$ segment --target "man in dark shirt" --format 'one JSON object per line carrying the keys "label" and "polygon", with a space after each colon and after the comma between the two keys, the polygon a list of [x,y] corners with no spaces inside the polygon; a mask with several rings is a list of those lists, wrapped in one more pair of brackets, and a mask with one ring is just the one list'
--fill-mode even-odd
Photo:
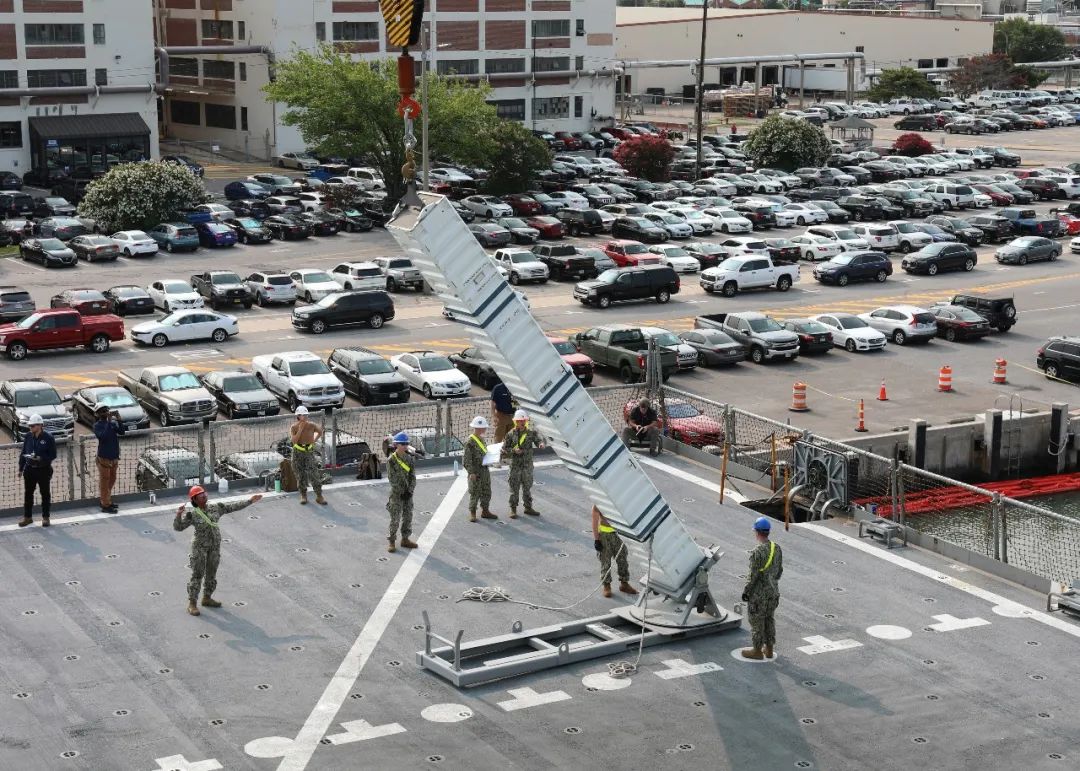
{"label": "man in dark shirt", "polygon": [[652,407],[648,398],[642,398],[636,407],[631,410],[627,418],[627,425],[623,432],[623,441],[628,445],[637,442],[648,442],[650,455],[659,455],[661,451],[661,441],[658,416],[656,411]]}
{"label": "man in dark shirt", "polygon": [[30,416],[28,423],[29,431],[25,436],[19,459],[19,472],[24,478],[24,518],[18,522],[18,527],[24,527],[32,523],[32,513],[35,487],[40,490],[42,509],[42,527],[50,527],[50,511],[51,499],[50,482],[52,475],[52,464],[57,455],[54,438],[43,428],[43,420],[40,415],[35,414]]}
{"label": "man in dark shirt", "polygon": [[502,441],[506,434],[513,426],[513,420],[514,408],[510,392],[504,383],[500,382],[491,390],[492,417],[495,424],[494,444]]}
{"label": "man in dark shirt", "polygon": [[107,513],[116,512],[118,507],[112,502],[111,495],[116,479],[120,453],[119,437],[125,434],[125,428],[116,412],[110,412],[108,407],[103,405],[96,408],[93,430],[98,440],[98,448],[96,462],[99,475],[99,492],[101,511]]}

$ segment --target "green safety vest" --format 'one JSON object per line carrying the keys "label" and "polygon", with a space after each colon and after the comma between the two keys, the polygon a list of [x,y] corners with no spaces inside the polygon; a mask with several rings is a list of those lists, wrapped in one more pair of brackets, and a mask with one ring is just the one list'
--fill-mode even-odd
{"label": "green safety vest", "polygon": [[211,520],[205,512],[199,507],[193,506],[194,511],[205,523],[214,528],[218,528],[219,527],[218,523]]}
{"label": "green safety vest", "polygon": [[761,568],[759,572],[763,573],[770,567],[773,561],[775,553],[776,547],[775,542],[770,542],[770,546],[769,555],[765,565]]}
{"label": "green safety vest", "polygon": [[470,438],[476,443],[485,454],[487,453],[487,448],[485,444],[476,434],[472,434]]}
{"label": "green safety vest", "polygon": [[528,437],[528,428],[522,431],[522,432],[518,440],[517,444],[519,448],[523,445]]}
{"label": "green safety vest", "polygon": [[313,444],[293,444],[292,446],[294,450],[301,452],[309,452],[313,450],[315,445]]}
{"label": "green safety vest", "polygon": [[409,472],[411,471],[411,466],[400,459],[397,453],[395,452],[390,455],[404,471]]}

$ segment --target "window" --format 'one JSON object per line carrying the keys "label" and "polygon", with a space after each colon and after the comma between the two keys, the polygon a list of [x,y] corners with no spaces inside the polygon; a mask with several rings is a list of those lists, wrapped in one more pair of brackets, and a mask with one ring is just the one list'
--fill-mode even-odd
{"label": "window", "polygon": [[203,76],[207,78],[224,79],[231,80],[235,79],[235,63],[231,61],[211,60],[203,60]]}
{"label": "window", "polygon": [[584,56],[576,56],[575,59],[574,69],[577,71],[584,71]]}
{"label": "window", "polygon": [[583,117],[583,96],[574,96],[574,117],[579,118]]}
{"label": "window", "polygon": [[864,46],[860,45],[855,47],[855,51],[860,53],[864,52]]}
{"label": "window", "polygon": [[525,73],[525,59],[521,57],[516,58],[493,58],[485,60],[485,70],[487,74],[520,73]]}
{"label": "window", "polygon": [[169,62],[169,75],[191,77],[198,77],[198,59],[187,57],[170,57]]}
{"label": "window", "polygon": [[539,72],[569,71],[570,63],[568,56],[560,56],[558,57],[533,57],[533,72]]}
{"label": "window", "polygon": [[479,73],[479,61],[476,59],[452,60],[445,60],[441,59],[437,61],[437,70],[438,74],[443,75],[454,73],[460,75],[474,75]]}
{"label": "window", "polygon": [[325,22],[316,22],[315,26],[316,36],[316,40],[323,43],[326,39],[326,27]]}
{"label": "window", "polygon": [[541,37],[569,37],[570,33],[570,23],[568,19],[563,20],[533,20],[532,34],[534,38]]}
{"label": "window", "polygon": [[97,68],[95,71],[95,85],[100,86],[104,86],[108,85],[108,77],[106,68]]}
{"label": "window", "polygon": [[202,22],[202,37],[205,39],[209,38],[222,39],[233,39],[233,22],[213,19],[204,19]]}
{"label": "window", "polygon": [[27,88],[52,87],[81,86],[87,86],[87,75],[85,70],[27,70]]}
{"label": "window", "polygon": [[246,39],[246,25],[244,21],[237,21],[237,39],[242,41]]}
{"label": "window", "polygon": [[932,68],[934,65],[932,59],[919,59],[916,66],[920,69],[925,69]]}
{"label": "window", "polygon": [[944,58],[938,58],[936,61],[936,67],[941,68],[948,67],[948,57]]}
{"label": "window", "polygon": [[336,41],[373,41],[378,40],[378,22],[333,22],[333,39]]}
{"label": "window", "polygon": [[534,119],[557,119],[569,117],[569,97],[548,97],[538,98],[533,100],[533,115]]}
{"label": "window", "polygon": [[503,119],[521,121],[525,120],[525,99],[510,100],[495,100],[488,102],[496,107],[497,116]]}
{"label": "window", "polygon": [[173,98],[170,103],[170,112],[171,118],[174,123],[178,123],[197,126],[201,124],[201,106],[199,102],[180,100]]}
{"label": "window", "polygon": [[20,121],[0,123],[0,148],[17,148],[22,147],[22,126]]}
{"label": "window", "polygon": [[101,23],[95,23],[93,26],[93,43],[96,45],[104,45],[106,42],[105,24]]}
{"label": "window", "polygon": [[246,81],[247,77],[247,69],[246,62],[239,62],[239,77],[240,81]]}
{"label": "window", "polygon": [[6,89],[19,87],[19,80],[17,70],[2,70],[0,73],[0,88]]}
{"label": "window", "polygon": [[84,26],[80,24],[26,24],[24,31],[26,45],[84,45]]}
{"label": "window", "polygon": [[580,37],[585,36],[585,24],[584,19],[579,18],[575,20],[575,36]]}
{"label": "window", "polygon": [[236,113],[235,108],[231,105],[223,105],[207,103],[204,105],[206,126],[234,130],[236,129]]}
{"label": "window", "polygon": [[242,131],[248,131],[248,108],[243,106],[240,109],[240,121],[241,125],[240,127]]}

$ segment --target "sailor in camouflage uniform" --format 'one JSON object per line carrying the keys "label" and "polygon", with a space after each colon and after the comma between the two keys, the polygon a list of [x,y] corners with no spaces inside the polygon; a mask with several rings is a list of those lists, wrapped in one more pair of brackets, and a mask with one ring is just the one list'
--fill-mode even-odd
{"label": "sailor in camouflage uniform", "polygon": [[309,481],[316,494],[316,504],[328,505],[322,493],[322,471],[319,457],[316,451],[316,443],[323,434],[322,429],[308,418],[309,412],[307,406],[299,405],[295,411],[296,421],[290,428],[291,454],[291,462],[298,486],[300,504],[308,504],[307,491]]}
{"label": "sailor in camouflage uniform", "polygon": [[408,452],[409,438],[405,432],[401,432],[392,437],[395,448],[390,454],[386,462],[387,476],[390,486],[390,494],[386,506],[390,516],[387,551],[392,553],[396,551],[396,540],[399,529],[401,534],[401,547],[409,549],[416,548],[418,544],[411,540],[413,509],[413,494],[416,484],[415,462]]}
{"label": "sailor in camouflage uniform", "polygon": [[174,530],[182,531],[194,525],[195,533],[188,563],[192,572],[187,588],[189,600],[187,611],[190,615],[197,616],[201,614],[196,604],[201,585],[203,590],[202,603],[204,607],[219,608],[222,604],[212,597],[217,585],[216,574],[220,558],[221,537],[218,522],[224,514],[237,511],[261,500],[262,495],[255,495],[247,500],[208,504],[206,491],[201,486],[195,485],[189,491],[190,508],[182,504],[177,511],[173,524]]}
{"label": "sailor in camouflage uniform", "polygon": [[528,515],[539,516],[539,512],[534,509],[532,503],[532,493],[534,462],[533,449],[543,449],[544,445],[540,436],[527,425],[528,417],[524,410],[518,409],[514,415],[514,427],[504,436],[499,461],[506,462],[508,458],[510,464],[509,477],[510,497],[509,495],[510,519],[516,519],[519,490],[524,503],[524,513]]}
{"label": "sailor in camouflage uniform", "polygon": [[601,562],[602,595],[606,598],[612,597],[611,582],[611,562],[615,560],[620,586],[620,591],[630,595],[635,595],[639,593],[630,582],[628,561],[625,545],[616,531],[602,514],[595,504],[592,508],[592,528],[594,539],[594,547]]}
{"label": "sailor in camouflage uniform", "polygon": [[770,659],[774,656],[775,634],[774,614],[779,602],[779,591],[778,584],[783,572],[782,549],[768,538],[771,528],[770,519],[760,516],[753,525],[758,544],[750,556],[748,580],[741,599],[747,603],[747,610],[752,632],[752,647],[741,651],[743,657],[755,660]]}
{"label": "sailor in camouflage uniform", "polygon": [[487,446],[483,438],[489,425],[487,419],[481,416],[475,416],[469,426],[474,430],[465,442],[462,464],[468,475],[469,509],[469,522],[477,521],[476,512],[478,502],[481,506],[481,517],[485,519],[499,519],[489,509],[491,494],[491,480],[489,468],[482,463],[487,451]]}

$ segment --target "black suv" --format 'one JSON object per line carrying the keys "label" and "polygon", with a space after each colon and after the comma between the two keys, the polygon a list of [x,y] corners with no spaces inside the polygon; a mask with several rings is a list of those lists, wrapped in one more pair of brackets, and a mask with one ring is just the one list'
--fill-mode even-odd
{"label": "black suv", "polygon": [[384,357],[373,351],[362,347],[346,347],[333,350],[327,360],[327,364],[332,373],[340,380],[346,393],[356,396],[363,405],[407,402],[410,397],[410,386]]}
{"label": "black suv", "polygon": [[933,131],[938,128],[936,116],[931,115],[907,115],[894,123],[894,128],[898,130],[917,131]]}
{"label": "black suv", "polygon": [[10,191],[0,193],[0,215],[4,218],[13,218],[29,216],[33,214],[35,207],[34,199],[26,193]]}
{"label": "black suv", "polygon": [[1047,377],[1080,382],[1080,337],[1071,336],[1069,337],[1052,337],[1038,350],[1036,363],[1038,368],[1043,371]]}
{"label": "black suv", "polygon": [[988,320],[991,326],[1002,332],[1007,332],[1017,322],[1017,314],[1013,298],[990,298],[973,295],[954,295],[947,304],[964,307],[973,310]]}
{"label": "black suv", "polygon": [[609,307],[611,302],[655,298],[657,302],[662,304],[668,302],[671,296],[680,291],[680,280],[671,267],[664,265],[648,265],[607,270],[595,279],[576,284],[573,297],[585,305],[594,305],[602,309]]}
{"label": "black suv", "polygon": [[[925,223],[934,225],[955,236],[960,242],[970,246],[978,246],[985,240],[999,240],[999,236],[995,235],[990,239],[990,234],[995,231],[988,222],[986,229],[979,227],[968,221],[954,216],[942,215],[936,215],[926,218]],[[1004,224],[1006,234],[1011,233],[1011,223],[1003,218],[995,218],[989,215],[987,219],[1000,219]]]}
{"label": "black suv", "polygon": [[604,228],[603,221],[598,212],[593,209],[581,210],[564,208],[555,212],[554,216],[565,224],[568,235],[573,236],[579,236],[585,234],[594,235],[603,232]]}
{"label": "black suv", "polygon": [[374,329],[381,328],[385,322],[393,319],[395,314],[393,300],[387,292],[380,290],[375,291],[346,291],[330,293],[316,303],[293,309],[292,324],[295,328],[319,334],[334,326],[366,324]]}
{"label": "black suv", "polygon": [[[1011,239],[1014,233],[1014,228],[1011,220],[1003,216],[988,214],[977,214],[967,218],[968,225],[981,231],[987,243],[999,243]],[[934,217],[926,221],[936,224],[945,229]]]}

